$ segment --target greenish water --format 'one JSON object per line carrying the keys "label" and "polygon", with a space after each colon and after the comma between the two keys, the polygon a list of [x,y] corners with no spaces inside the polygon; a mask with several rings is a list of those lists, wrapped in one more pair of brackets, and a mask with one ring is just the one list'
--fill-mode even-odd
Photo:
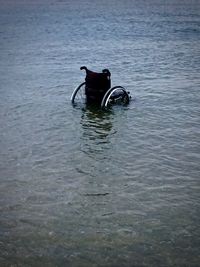
{"label": "greenish water", "polygon": [[[0,15],[0,95],[0,129],[0,266],[7,267],[21,266],[114,267],[184,266],[197,267],[200,261],[199,254],[199,210],[200,142],[199,138],[200,124],[199,118],[200,56],[200,24],[199,1],[176,1],[165,3],[161,1],[86,1],[59,1],[55,0],[35,1],[0,1]],[[82,64],[95,71],[100,71],[104,68],[109,68],[112,74],[112,85],[123,85],[132,95],[132,102],[126,107],[118,106],[104,112],[97,107],[78,106],[73,107],[69,101],[74,88],[84,81],[84,74],[78,70]]]}

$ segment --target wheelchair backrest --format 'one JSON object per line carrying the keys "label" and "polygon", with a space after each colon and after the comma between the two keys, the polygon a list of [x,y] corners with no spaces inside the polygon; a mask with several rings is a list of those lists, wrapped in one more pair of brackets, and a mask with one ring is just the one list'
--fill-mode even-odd
{"label": "wheelchair backrest", "polygon": [[81,67],[81,69],[85,69],[86,71],[86,77],[85,79],[86,83],[86,87],[90,88],[91,89],[103,91],[107,91],[111,86],[111,82],[110,77],[111,75],[109,70],[107,69],[102,70],[102,73],[92,72],[94,71],[89,70],[85,67]]}

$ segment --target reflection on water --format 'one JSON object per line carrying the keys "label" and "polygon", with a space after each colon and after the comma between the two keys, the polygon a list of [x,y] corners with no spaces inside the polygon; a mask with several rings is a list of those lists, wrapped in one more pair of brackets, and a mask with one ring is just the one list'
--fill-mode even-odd
{"label": "reflection on water", "polygon": [[110,158],[112,154],[112,141],[116,132],[113,126],[113,116],[112,111],[104,111],[97,107],[90,105],[80,109],[81,114],[80,117],[80,149],[78,157],[79,160],[76,165],[76,170],[81,176],[85,175],[84,176],[87,181],[86,184],[91,182],[98,185],[103,184],[102,179],[109,171],[111,167],[110,165],[111,163]]}
{"label": "reflection on water", "polygon": [[106,147],[110,143],[109,139],[110,135],[114,135],[114,131],[112,125],[112,111],[104,111],[94,106],[91,105],[86,107],[83,111],[80,122],[83,130],[81,139],[82,141],[82,150],[86,153],[90,153],[95,155],[96,151],[100,153],[102,149]]}

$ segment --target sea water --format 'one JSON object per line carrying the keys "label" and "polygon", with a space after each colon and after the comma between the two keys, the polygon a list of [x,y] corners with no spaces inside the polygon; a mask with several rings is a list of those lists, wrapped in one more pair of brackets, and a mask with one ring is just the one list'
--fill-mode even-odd
{"label": "sea water", "polygon": [[[200,243],[199,216],[200,143],[200,1],[124,0],[92,0],[79,1],[61,0],[28,1],[22,0],[0,0],[0,210],[0,267],[20,266],[115,267],[184,266],[197,267],[200,263],[199,251]],[[132,100],[128,106],[117,106],[104,111],[97,107],[79,106],[73,107],[70,102],[71,93],[85,79],[85,73],[79,69],[82,65],[99,72],[106,67],[111,71],[112,86],[119,85],[124,86],[131,94]]]}

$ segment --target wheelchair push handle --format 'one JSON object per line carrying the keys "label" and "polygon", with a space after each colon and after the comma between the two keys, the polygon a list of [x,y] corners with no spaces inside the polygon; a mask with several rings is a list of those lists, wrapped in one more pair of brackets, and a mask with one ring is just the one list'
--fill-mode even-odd
{"label": "wheelchair push handle", "polygon": [[84,70],[82,69],[86,70],[87,73],[88,70],[86,66],[82,66],[81,65],[80,70]]}
{"label": "wheelchair push handle", "polygon": [[107,69],[103,69],[102,72],[103,73],[107,74],[107,75],[110,79],[111,74],[109,70]]}

